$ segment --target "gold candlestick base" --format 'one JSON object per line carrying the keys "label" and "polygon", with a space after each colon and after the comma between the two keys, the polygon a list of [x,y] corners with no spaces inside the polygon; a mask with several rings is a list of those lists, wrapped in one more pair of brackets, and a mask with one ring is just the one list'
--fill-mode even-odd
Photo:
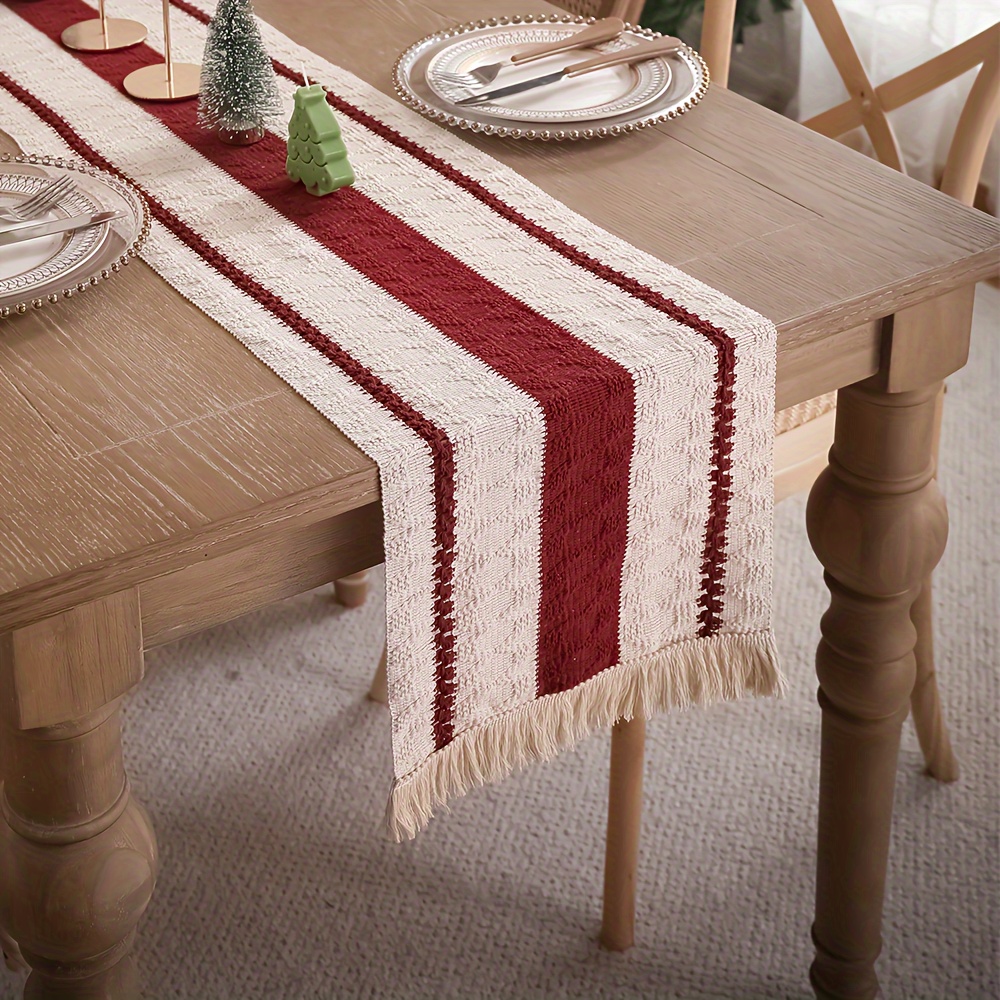
{"label": "gold candlestick base", "polygon": [[127,93],[138,100],[159,101],[176,101],[198,96],[200,85],[200,65],[181,63],[172,63],[172,79],[168,80],[166,63],[149,66],[136,70],[126,76],[123,85]]}
{"label": "gold candlestick base", "polygon": [[98,18],[76,23],[65,29],[61,37],[62,43],[70,49],[86,51],[110,51],[126,48],[139,44],[147,38],[147,27],[138,21],[115,18],[109,18],[104,21]]}

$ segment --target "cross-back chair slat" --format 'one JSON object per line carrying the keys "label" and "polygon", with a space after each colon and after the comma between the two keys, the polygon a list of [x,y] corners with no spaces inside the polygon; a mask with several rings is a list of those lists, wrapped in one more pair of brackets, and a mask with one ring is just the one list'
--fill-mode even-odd
{"label": "cross-back chair slat", "polygon": [[957,124],[940,186],[941,190],[967,204],[972,205],[985,159],[992,129],[1000,116],[1000,21],[976,39],[984,38],[984,52],[981,66]]}
{"label": "cross-back chair slat", "polygon": [[[902,172],[906,172],[900,147],[890,124],[876,88],[872,83],[856,50],[839,13],[831,0],[804,0],[824,44],[850,96],[850,100],[871,141],[879,161]],[[806,126],[821,131],[807,121]]]}
{"label": "cross-back chair slat", "polygon": [[[979,66],[979,71],[959,118],[942,179],[941,190],[970,205],[973,201],[992,129],[1000,115],[1000,22],[914,68],[877,86],[873,86],[833,0],[803,0],[849,95],[844,102],[803,122],[809,128],[834,139],[860,126],[866,130],[878,160],[895,169],[906,172],[900,148],[887,114],[925,95]],[[700,50],[709,66],[713,82],[727,86],[736,0],[706,0]]]}

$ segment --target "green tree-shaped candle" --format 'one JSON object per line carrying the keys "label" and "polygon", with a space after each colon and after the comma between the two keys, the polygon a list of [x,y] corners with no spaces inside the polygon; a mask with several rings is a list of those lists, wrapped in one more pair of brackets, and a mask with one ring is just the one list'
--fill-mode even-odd
{"label": "green tree-shaped candle", "polygon": [[216,12],[209,26],[202,67],[199,107],[199,122],[205,127],[217,130],[220,139],[235,144],[248,144],[263,138],[265,121],[280,114],[280,100],[272,62],[265,49],[250,0],[219,0]]}
{"label": "green tree-shaped candle", "polygon": [[286,168],[289,177],[294,181],[301,181],[312,195],[324,195],[354,182],[355,176],[349,161],[339,126],[328,102],[324,88],[319,83],[298,88],[294,95],[294,109],[289,123]]}

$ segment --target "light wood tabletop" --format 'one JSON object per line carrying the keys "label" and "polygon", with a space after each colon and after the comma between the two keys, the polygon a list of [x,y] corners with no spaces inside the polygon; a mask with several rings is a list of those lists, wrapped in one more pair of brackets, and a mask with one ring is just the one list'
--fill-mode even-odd
{"label": "light wood tabletop", "polygon": [[[0,843],[10,859],[0,890],[22,892],[63,862],[51,855],[76,850],[74,865],[102,864],[115,833],[152,858],[148,821],[123,788],[115,701],[142,678],[141,651],[379,562],[382,536],[377,469],[334,426],[140,261],[106,287],[0,325],[0,688],[5,704],[7,816],[19,816]],[[724,90],[711,89],[700,107],[676,120],[612,141],[554,144],[464,136],[593,222],[769,316],[779,328],[777,408],[868,379],[841,395],[838,471],[820,481],[811,510],[811,538],[830,575],[836,609],[819,656],[824,695],[824,818],[836,810],[873,831],[859,847],[835,830],[821,835],[818,996],[872,997],[896,747],[912,677],[912,638],[905,625],[913,596],[943,550],[945,516],[933,486],[929,421],[940,380],[965,363],[974,282],[997,272],[1000,229],[992,219]],[[498,12],[484,0],[256,0],[257,14],[300,42],[391,95],[391,68],[400,50],[433,30]],[[94,932],[92,950],[72,960],[128,996],[124,963],[107,966],[107,937]],[[110,937],[120,959],[152,891],[152,860],[133,891],[132,917]],[[37,982],[64,985],[57,932],[45,953],[26,946]],[[35,900],[0,910],[0,921],[15,938],[48,915]],[[850,768],[868,776],[863,810],[844,799]],[[19,787],[29,765],[52,778],[45,794]],[[504,4],[504,14],[552,9],[533,0]],[[852,517],[867,524],[865,543],[846,544]],[[898,552],[900,525],[928,539]],[[79,747],[72,761],[51,748],[68,738]],[[849,675],[847,660],[872,667],[860,678]],[[2,148],[30,147],[31,137],[16,135]],[[859,760],[857,735],[869,740],[870,757]],[[846,921],[864,927],[844,937],[837,928]],[[40,827],[57,831],[36,851]]]}
{"label": "light wood tabletop", "polygon": [[[13,430],[0,441],[2,467],[19,471],[5,482],[0,540],[0,629],[70,606],[106,568],[124,585],[194,562],[281,522],[334,515],[378,498],[375,466],[228,335],[139,263],[111,288],[64,309],[45,310],[7,324],[0,343],[3,425]],[[778,409],[872,374],[879,368],[880,318],[995,272],[997,231],[994,221],[724,90],[711,90],[698,112],[613,142],[543,144],[465,135],[472,142],[601,226],[767,315],[779,326]],[[402,48],[431,31],[487,13],[487,3],[284,3],[260,0],[257,13],[298,41],[391,94],[391,66]],[[510,13],[538,8],[534,2],[508,5]]]}

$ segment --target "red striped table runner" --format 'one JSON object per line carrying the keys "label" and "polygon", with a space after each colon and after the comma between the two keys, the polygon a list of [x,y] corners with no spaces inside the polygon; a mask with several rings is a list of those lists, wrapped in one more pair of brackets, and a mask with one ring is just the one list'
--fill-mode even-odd
{"label": "red striped table runner", "polygon": [[[231,332],[378,463],[385,516],[388,664],[394,769],[388,821],[395,836],[411,836],[447,798],[558,751],[615,719],[752,694],[772,694],[782,686],[770,629],[774,326],[762,316],[595,227],[505,167],[264,25],[288,115],[301,68],[328,87],[357,176],[356,185],[319,200],[285,179],[283,122],[251,148],[226,147],[196,125],[196,102],[137,105],[119,85],[129,71],[162,58],[148,44],[110,54],[71,53],[58,43],[63,28],[94,13],[82,0],[4,1],[0,22],[10,52],[32,53],[0,71],[2,126],[32,152],[71,153],[130,179],[147,195],[156,224],[143,256],[168,282]],[[208,14],[186,0],[172,0],[175,58],[200,61]],[[115,15],[149,19],[144,0],[119,0]]]}

